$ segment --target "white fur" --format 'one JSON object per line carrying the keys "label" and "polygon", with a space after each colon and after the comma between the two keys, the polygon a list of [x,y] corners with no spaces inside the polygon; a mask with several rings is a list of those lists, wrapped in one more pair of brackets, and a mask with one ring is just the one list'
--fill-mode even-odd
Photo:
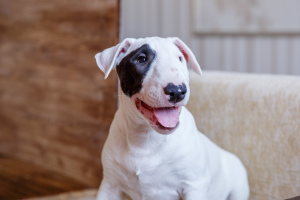
{"label": "white fur", "polygon": [[96,200],[119,200],[129,198],[135,200],[177,200],[181,199],[188,200],[246,200],[249,196],[249,189],[246,171],[239,159],[231,153],[223,150],[213,143],[205,136],[198,131],[192,115],[184,106],[187,102],[190,92],[189,88],[184,100],[175,104],[182,107],[179,120],[180,124],[175,131],[168,135],[160,134],[160,131],[152,127],[136,108],[134,99],[137,98],[154,107],[168,107],[173,105],[161,89],[171,82],[178,84],[185,83],[188,87],[189,79],[186,59],[181,62],[177,57],[186,54],[192,65],[192,69],[197,73],[201,74],[201,69],[190,49],[178,38],[156,38],[132,39],[126,39],[121,43],[96,55],[97,64],[107,77],[111,70],[129,53],[146,43],[157,53],[151,67],[143,81],[143,87],[141,91],[130,98],[119,89],[119,108],[114,117],[102,154],[103,173],[104,177]]}

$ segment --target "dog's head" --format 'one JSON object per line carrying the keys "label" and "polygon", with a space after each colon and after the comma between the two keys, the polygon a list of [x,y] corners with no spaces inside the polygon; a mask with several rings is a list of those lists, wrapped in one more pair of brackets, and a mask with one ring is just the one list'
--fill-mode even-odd
{"label": "dog's head", "polygon": [[120,85],[123,92],[131,101],[135,108],[142,117],[150,124],[153,129],[162,134],[167,134],[173,132],[179,124],[179,117],[182,106],[186,105],[190,94],[189,83],[189,78],[187,64],[190,60],[192,68],[196,73],[201,74],[201,70],[199,65],[190,49],[178,38],[163,38],[154,37],[137,39],[128,38],[117,45],[95,55],[98,66],[105,74],[105,78],[108,76],[112,69],[116,69],[120,81]]}

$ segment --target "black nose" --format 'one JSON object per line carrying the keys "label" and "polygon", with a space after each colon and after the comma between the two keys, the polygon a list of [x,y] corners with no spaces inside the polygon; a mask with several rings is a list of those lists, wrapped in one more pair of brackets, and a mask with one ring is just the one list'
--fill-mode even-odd
{"label": "black nose", "polygon": [[187,93],[187,88],[185,84],[183,83],[180,85],[175,85],[172,83],[168,83],[168,85],[164,88],[164,92],[165,94],[170,96],[169,102],[176,103],[182,101],[185,97],[186,91]]}

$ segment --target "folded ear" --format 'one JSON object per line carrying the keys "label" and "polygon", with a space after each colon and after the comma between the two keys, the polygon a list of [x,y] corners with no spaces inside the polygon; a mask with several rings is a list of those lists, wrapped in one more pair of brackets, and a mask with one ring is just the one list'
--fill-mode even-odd
{"label": "folded ear", "polygon": [[95,57],[98,67],[103,71],[105,75],[105,79],[107,78],[112,69],[114,69],[116,65],[116,61],[117,61],[126,53],[128,49],[135,40],[136,39],[131,38],[127,38],[117,45],[110,48],[106,49],[103,51],[96,54]]}
{"label": "folded ear", "polygon": [[173,38],[169,38],[179,49],[183,54],[188,64],[189,60],[190,60],[193,71],[200,75],[202,74],[202,72],[200,66],[197,61],[194,55],[188,46],[182,41],[179,38],[175,37]]}

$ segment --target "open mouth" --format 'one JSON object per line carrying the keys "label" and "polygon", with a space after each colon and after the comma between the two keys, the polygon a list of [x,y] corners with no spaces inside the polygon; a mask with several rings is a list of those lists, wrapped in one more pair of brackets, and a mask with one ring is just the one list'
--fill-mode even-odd
{"label": "open mouth", "polygon": [[160,108],[150,106],[144,102],[137,98],[136,97],[135,102],[137,108],[146,119],[148,119],[151,125],[156,127],[160,130],[168,132],[175,130],[179,124],[179,117],[181,109],[181,106],[165,107],[158,107]]}

